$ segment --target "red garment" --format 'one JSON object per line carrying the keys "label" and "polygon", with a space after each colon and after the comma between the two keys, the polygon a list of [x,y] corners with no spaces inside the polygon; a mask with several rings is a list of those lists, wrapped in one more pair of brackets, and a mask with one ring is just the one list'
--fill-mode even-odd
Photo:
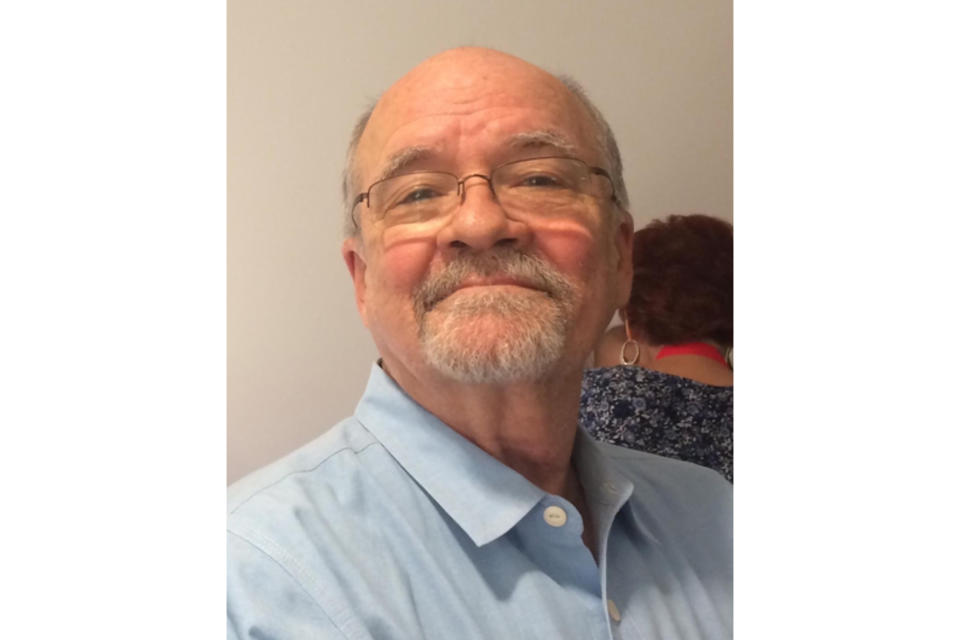
{"label": "red garment", "polygon": [[662,347],[655,357],[655,361],[668,356],[681,355],[697,355],[707,357],[728,366],[726,361],[719,349],[710,344],[702,342],[696,342],[677,345],[670,345]]}

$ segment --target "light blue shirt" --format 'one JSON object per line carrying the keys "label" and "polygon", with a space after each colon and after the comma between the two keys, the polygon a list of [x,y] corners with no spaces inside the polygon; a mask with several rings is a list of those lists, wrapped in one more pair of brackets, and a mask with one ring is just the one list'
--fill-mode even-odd
{"label": "light blue shirt", "polygon": [[628,639],[711,639],[732,637],[732,556],[731,485],[711,469],[596,442],[580,430],[573,457],[597,531],[599,563],[582,542],[583,521],[577,509],[562,497],[546,493],[448,427],[407,395],[376,365],[355,414],[314,441],[229,487],[228,529],[228,638],[270,639],[344,638],[354,640]]}

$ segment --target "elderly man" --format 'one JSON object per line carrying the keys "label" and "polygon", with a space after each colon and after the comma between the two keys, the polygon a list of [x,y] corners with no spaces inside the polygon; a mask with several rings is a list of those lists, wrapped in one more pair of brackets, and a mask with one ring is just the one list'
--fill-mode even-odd
{"label": "elderly man", "polygon": [[356,303],[381,355],[355,414],[310,444],[231,487],[228,544],[228,630],[235,638],[470,639],[726,638],[731,636],[731,487],[716,473],[694,465],[597,443],[577,427],[582,364],[631,288],[631,228],[617,147],[603,118],[576,86],[512,56],[486,49],[462,48],[440,54],[419,65],[388,90],[356,127],[344,180],[349,233],[341,249],[355,287]]}

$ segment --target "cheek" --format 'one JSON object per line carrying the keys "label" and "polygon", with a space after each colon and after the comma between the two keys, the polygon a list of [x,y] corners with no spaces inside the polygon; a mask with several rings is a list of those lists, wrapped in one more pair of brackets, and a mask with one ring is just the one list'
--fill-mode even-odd
{"label": "cheek", "polygon": [[579,283],[588,283],[596,277],[602,266],[602,243],[598,241],[598,235],[596,231],[582,225],[566,221],[545,226],[537,230],[537,251],[564,274]]}
{"label": "cheek", "polygon": [[598,339],[617,305],[615,258],[617,251],[610,233],[600,226],[568,223],[541,228],[538,234],[538,251],[578,287],[582,296],[579,307],[576,312],[578,329],[577,336],[585,344]]}
{"label": "cheek", "polygon": [[435,243],[422,238],[418,239],[398,239],[390,243],[385,242],[372,265],[374,277],[367,285],[374,288],[379,297],[405,297],[411,295],[414,288],[423,280],[429,269],[431,261],[435,253]]}

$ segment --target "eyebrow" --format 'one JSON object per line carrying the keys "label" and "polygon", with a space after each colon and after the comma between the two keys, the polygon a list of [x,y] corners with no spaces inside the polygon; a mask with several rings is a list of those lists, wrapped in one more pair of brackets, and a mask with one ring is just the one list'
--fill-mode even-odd
{"label": "eyebrow", "polygon": [[554,130],[534,130],[534,131],[516,133],[508,140],[507,147],[516,150],[540,149],[549,148],[570,156],[575,156],[577,152],[577,147],[568,137]]}
{"label": "eyebrow", "polygon": [[437,155],[435,150],[426,146],[413,146],[401,149],[393,153],[389,156],[385,165],[374,181],[377,182],[387,179],[405,171],[410,166],[427,158]]}
{"label": "eyebrow", "polygon": [[[575,156],[578,148],[565,136],[557,131],[549,130],[535,130],[513,134],[505,145],[508,150],[515,151],[550,149],[569,156]],[[404,172],[413,165],[440,154],[435,149],[427,146],[412,146],[398,150],[389,156],[384,167],[375,178],[374,182],[385,180]]]}

